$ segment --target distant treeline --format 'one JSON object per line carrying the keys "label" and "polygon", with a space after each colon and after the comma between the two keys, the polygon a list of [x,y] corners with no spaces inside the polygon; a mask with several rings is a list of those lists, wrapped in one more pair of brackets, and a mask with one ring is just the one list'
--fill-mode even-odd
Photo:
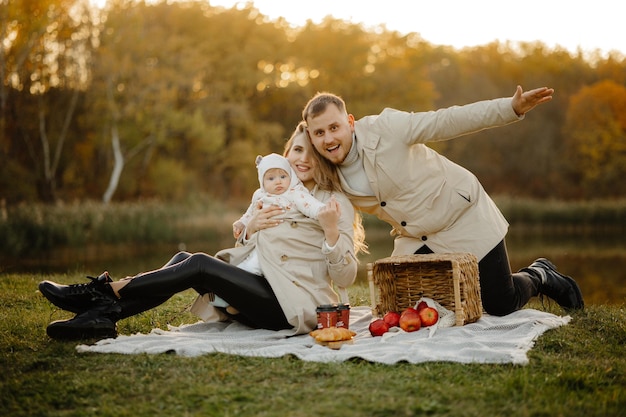
{"label": "distant treeline", "polygon": [[522,122],[431,146],[475,173],[491,194],[559,200],[614,199],[626,196],[626,77],[626,58],[617,52],[605,55],[598,51],[573,53],[539,43],[495,43],[459,50],[431,44],[415,33],[405,35],[382,28],[375,30],[331,18],[294,29],[282,21],[272,21],[251,6],[223,10],[198,1],[158,2],[112,1],[101,11],[83,0],[13,0],[3,5],[0,21],[0,77],[0,199],[10,206],[23,202],[49,202],[82,200],[125,201],[154,198],[164,201],[180,201],[200,192],[222,200],[247,198],[255,187],[254,156],[279,151],[298,121],[305,102],[317,91],[332,91],[344,97],[356,118],[380,112],[385,106],[412,111],[425,111],[480,100],[513,95],[517,83],[528,89],[543,86],[555,87],[554,101],[529,113]]}

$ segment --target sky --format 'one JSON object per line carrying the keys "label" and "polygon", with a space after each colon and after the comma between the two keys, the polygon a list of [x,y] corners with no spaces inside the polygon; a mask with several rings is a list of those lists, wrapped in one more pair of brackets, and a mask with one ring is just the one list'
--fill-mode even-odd
{"label": "sky", "polygon": [[[302,26],[308,18],[317,24],[327,15],[354,23],[361,23],[368,27],[384,24],[388,30],[395,30],[402,33],[418,32],[426,42],[436,45],[449,45],[458,48],[488,44],[494,40],[505,41],[540,41],[552,48],[559,46],[576,53],[579,47],[586,52],[598,50],[605,54],[614,49],[626,56],[626,25],[621,0],[531,0],[513,1],[491,0],[324,0],[253,0],[253,4],[261,13],[273,20],[281,16],[295,26]],[[212,6],[231,7],[236,4],[244,5],[247,1],[233,0],[208,0]]]}

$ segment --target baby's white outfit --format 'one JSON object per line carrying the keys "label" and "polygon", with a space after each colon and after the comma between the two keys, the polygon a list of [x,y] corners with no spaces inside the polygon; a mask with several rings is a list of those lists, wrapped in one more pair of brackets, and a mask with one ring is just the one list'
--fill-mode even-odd
{"label": "baby's white outfit", "polygon": [[[279,219],[292,219],[302,215],[310,218],[317,219],[320,209],[326,205],[315,198],[297,177],[288,160],[283,156],[276,154],[270,154],[264,157],[257,157],[256,161],[258,172],[260,187],[254,192],[251,203],[246,211],[239,221],[247,227],[260,200],[265,208],[272,205],[282,207],[286,212],[274,218]],[[290,174],[290,185],[288,190],[279,195],[268,193],[263,186],[263,178],[267,169],[279,168]],[[258,275],[263,275],[255,248],[242,263],[238,264],[239,268]],[[216,295],[212,304],[217,307],[229,307],[228,303]]]}

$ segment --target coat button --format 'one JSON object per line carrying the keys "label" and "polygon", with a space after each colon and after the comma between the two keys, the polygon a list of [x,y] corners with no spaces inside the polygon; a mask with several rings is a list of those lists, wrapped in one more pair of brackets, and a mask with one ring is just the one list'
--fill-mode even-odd
{"label": "coat button", "polygon": [[383,201],[380,203],[381,207],[385,207],[386,206],[386,202],[384,201]]}
{"label": "coat button", "polygon": [[426,237],[425,235],[421,237],[421,239],[422,241],[426,241],[428,239],[427,236]]}
{"label": "coat button", "polygon": [[284,262],[288,260],[288,256],[286,255],[282,255],[280,259]]}
{"label": "coat button", "polygon": [[407,222],[406,221],[402,221],[401,224],[401,226],[405,227],[407,224]]}
{"label": "coat button", "polygon": [[296,222],[291,222],[290,225],[292,228],[296,228],[298,227],[298,223]]}

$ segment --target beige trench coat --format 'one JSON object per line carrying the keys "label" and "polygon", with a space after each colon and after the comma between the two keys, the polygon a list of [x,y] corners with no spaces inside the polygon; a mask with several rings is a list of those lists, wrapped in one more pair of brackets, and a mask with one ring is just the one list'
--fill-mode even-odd
{"label": "beige trench coat", "polygon": [[393,255],[411,254],[426,243],[435,253],[458,252],[471,252],[481,259],[503,239],[508,229],[507,221],[472,173],[429,148],[424,143],[445,140],[493,127],[505,125],[521,119],[513,111],[510,97],[428,112],[412,113],[386,109],[379,115],[365,117],[355,122],[355,130],[357,149],[364,162],[364,168],[375,197],[364,197],[350,188],[342,176],[343,188],[354,205],[361,211],[373,214],[392,225],[395,237]]}
{"label": "beige trench coat", "polygon": [[[334,193],[336,199],[341,206],[341,215],[339,223],[340,238],[330,253],[323,253],[324,234],[319,222],[299,214],[277,226],[257,232],[242,246],[219,251],[215,257],[235,265],[241,263],[253,249],[257,249],[261,267],[265,277],[271,286],[287,318],[293,329],[285,332],[289,334],[300,334],[310,332],[317,325],[316,307],[322,304],[337,303],[340,299],[332,286],[347,287],[353,283],[356,277],[358,265],[354,251],[353,232],[354,209],[345,195],[338,193]],[[207,303],[207,297],[199,297],[194,304],[193,312],[206,320],[217,318],[213,306]],[[324,203],[330,199],[332,193],[318,190],[313,195]]]}

